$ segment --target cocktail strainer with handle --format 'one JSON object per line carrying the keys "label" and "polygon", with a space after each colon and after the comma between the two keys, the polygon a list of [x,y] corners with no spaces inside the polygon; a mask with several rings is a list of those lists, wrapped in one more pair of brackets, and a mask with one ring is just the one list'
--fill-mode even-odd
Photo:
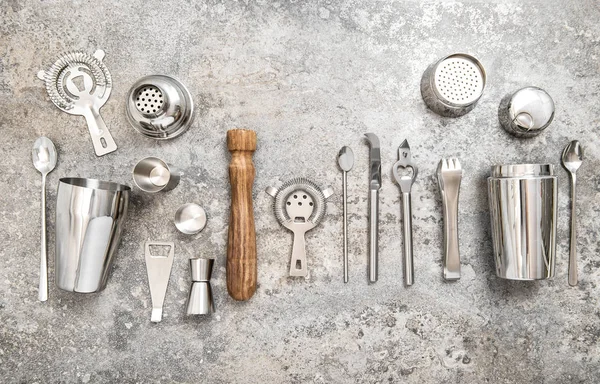
{"label": "cocktail strainer with handle", "polygon": [[326,213],[326,199],[333,194],[332,188],[328,187],[322,190],[312,181],[305,178],[295,178],[286,182],[278,189],[271,187],[266,188],[266,193],[275,198],[273,206],[276,217],[281,225],[294,233],[293,245],[290,268],[290,276],[299,277],[306,277],[308,274],[306,258],[305,239],[305,233],[317,226]]}
{"label": "cocktail strainer with handle", "polygon": [[96,156],[103,156],[116,150],[117,146],[99,112],[100,108],[105,104],[112,90],[112,81],[110,73],[102,61],[105,55],[104,51],[98,50],[92,55],[79,51],[68,52],[62,55],[46,70],[39,71],[37,75],[39,79],[44,81],[47,92],[52,102],[62,111],[74,115],[80,115],[85,117],[92,140]]}

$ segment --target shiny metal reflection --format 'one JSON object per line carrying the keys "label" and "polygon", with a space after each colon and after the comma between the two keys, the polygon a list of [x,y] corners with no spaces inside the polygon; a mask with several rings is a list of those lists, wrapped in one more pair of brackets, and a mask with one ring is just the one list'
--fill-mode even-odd
{"label": "shiny metal reflection", "polygon": [[554,167],[550,164],[520,164],[518,165],[498,165],[492,167],[491,175],[488,179],[488,188],[494,256],[497,276],[505,279],[516,280],[536,280],[554,277],[555,267],[557,212],[557,178],[554,174]]}
{"label": "shiny metal reflection", "polygon": [[126,217],[131,187],[110,182],[81,178],[62,178],[59,183],[56,210],[56,236],[55,281],[58,288],[68,291],[86,293],[98,292],[105,288],[108,277],[118,246]]}
{"label": "shiny metal reflection", "polygon": [[176,212],[174,222],[176,227],[181,233],[190,235],[199,233],[205,227],[207,220],[205,210],[199,205],[192,203],[188,203],[181,206]]}
{"label": "shiny metal reflection", "polygon": [[126,103],[126,113],[128,121],[138,132],[147,137],[159,140],[171,139],[179,136],[189,129],[193,122],[194,116],[194,108],[191,94],[181,82],[173,77],[164,75],[150,75],[139,79],[131,88],[128,93]]}
{"label": "shiny metal reflection", "polygon": [[498,115],[501,126],[508,132],[517,137],[526,138],[535,136],[539,134],[548,127],[554,118],[555,110],[555,105],[553,100],[547,92],[537,87],[530,86],[521,89],[511,94],[506,95],[502,100],[499,106]]}
{"label": "shiny metal reflection", "polygon": [[429,66],[423,74],[420,85],[422,97],[425,103],[433,112],[446,117],[459,117],[471,111],[476,105],[483,93],[486,85],[486,72],[481,62],[473,56],[465,53],[455,53],[443,58]]}
{"label": "shiny metal reflection", "polygon": [[189,295],[186,314],[189,315],[203,315],[210,314],[215,311],[211,285],[210,282],[212,271],[214,263],[214,259],[194,258],[189,260],[191,272],[192,284]]}
{"label": "shiny metal reflection", "polygon": [[149,193],[155,193],[161,191],[168,191],[173,189],[179,184],[181,173],[177,168],[170,165],[158,158],[154,157],[146,157],[138,162],[135,166],[132,173],[135,185],[143,191]]}

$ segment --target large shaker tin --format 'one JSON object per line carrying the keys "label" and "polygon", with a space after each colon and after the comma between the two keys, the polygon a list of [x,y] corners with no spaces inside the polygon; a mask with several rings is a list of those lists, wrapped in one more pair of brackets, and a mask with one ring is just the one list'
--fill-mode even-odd
{"label": "large shaker tin", "polygon": [[62,178],[59,182],[56,207],[56,234],[55,279],[57,287],[63,290],[81,293],[99,292],[105,288],[120,240],[126,218],[129,201],[130,187],[115,183],[83,178]]}
{"label": "large shaker tin", "polygon": [[488,186],[494,257],[497,276],[505,279],[516,280],[535,280],[553,278],[555,270],[557,211],[557,178],[554,173],[554,167],[550,164],[520,164],[516,165],[497,165],[492,167],[491,175],[488,179]]}

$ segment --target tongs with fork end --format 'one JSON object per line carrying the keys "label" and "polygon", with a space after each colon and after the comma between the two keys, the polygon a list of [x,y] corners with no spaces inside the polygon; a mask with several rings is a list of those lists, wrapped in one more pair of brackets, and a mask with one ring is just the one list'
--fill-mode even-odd
{"label": "tongs with fork end", "polygon": [[454,157],[449,159],[442,159],[439,164],[437,170],[438,181],[442,197],[444,228],[444,238],[443,275],[446,280],[456,280],[460,279],[461,274],[459,248],[458,233],[458,210],[459,190],[463,172],[459,160]]}

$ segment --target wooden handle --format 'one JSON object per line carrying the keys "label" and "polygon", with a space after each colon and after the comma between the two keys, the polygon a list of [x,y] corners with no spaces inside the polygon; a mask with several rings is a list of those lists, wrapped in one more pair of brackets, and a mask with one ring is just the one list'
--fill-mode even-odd
{"label": "wooden handle", "polygon": [[241,129],[236,129],[227,131],[227,146],[232,155],[229,167],[229,173],[231,188],[231,205],[228,241],[226,275],[227,279],[227,286],[230,296],[236,300],[250,300],[256,289],[257,277],[256,237],[253,210],[252,191],[255,174],[255,169],[252,160],[253,153],[256,149],[256,131]]}

